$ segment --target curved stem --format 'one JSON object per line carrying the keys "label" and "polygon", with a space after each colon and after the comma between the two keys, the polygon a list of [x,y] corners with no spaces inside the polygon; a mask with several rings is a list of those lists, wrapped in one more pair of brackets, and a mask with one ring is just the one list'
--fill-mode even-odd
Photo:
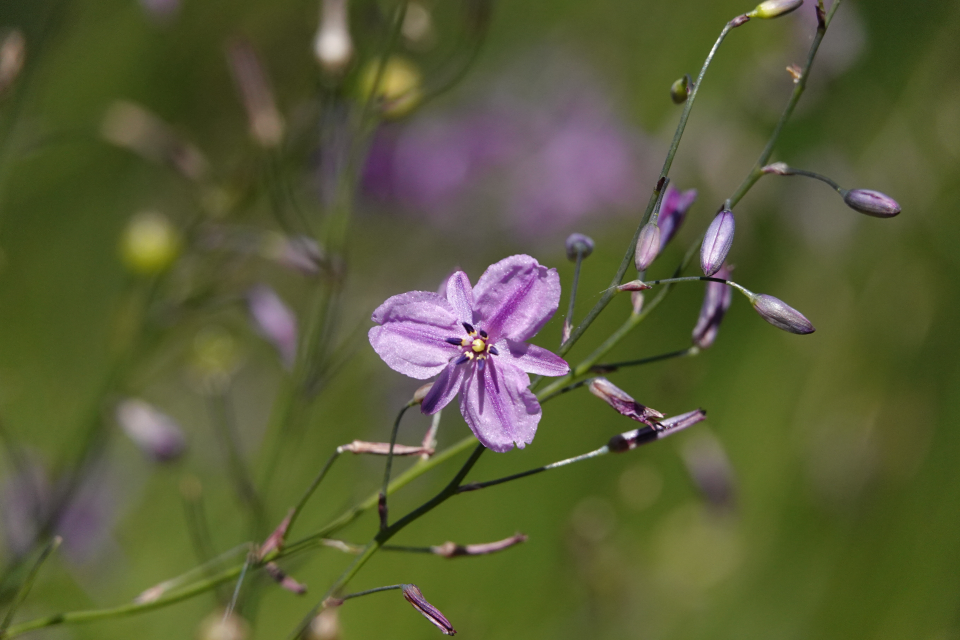
{"label": "curved stem", "polygon": [[628,246],[620,265],[612,281],[611,288],[606,290],[584,319],[572,332],[570,336],[559,348],[558,354],[562,356],[567,352],[607,305],[616,293],[612,288],[620,284],[633,259],[636,244],[643,226],[649,221],[653,211],[664,189],[667,177],[676,154],[691,111],[706,73],[721,44],[732,29],[743,24],[749,19],[745,16],[738,16],[726,24],[706,57],[681,114],[680,119],[654,190],[649,199],[643,215]]}

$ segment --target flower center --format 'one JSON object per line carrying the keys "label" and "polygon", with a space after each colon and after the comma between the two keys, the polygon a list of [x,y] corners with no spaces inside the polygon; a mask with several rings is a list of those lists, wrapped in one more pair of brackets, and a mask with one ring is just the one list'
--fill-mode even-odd
{"label": "flower center", "polygon": [[499,355],[497,350],[490,342],[488,334],[482,330],[478,330],[468,323],[463,323],[463,327],[468,336],[461,338],[446,338],[447,342],[460,348],[460,354],[454,363],[458,365],[473,361],[477,362],[478,368],[483,369],[487,357]]}

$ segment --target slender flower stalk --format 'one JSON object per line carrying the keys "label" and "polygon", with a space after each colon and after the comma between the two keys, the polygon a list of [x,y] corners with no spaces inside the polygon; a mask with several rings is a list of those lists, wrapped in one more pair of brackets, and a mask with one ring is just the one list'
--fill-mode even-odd
{"label": "slender flower stalk", "polygon": [[50,555],[59,547],[62,542],[62,538],[56,535],[43,549],[25,577],[7,610],[6,614],[0,624],[0,638],[5,637],[5,633],[13,619],[15,613],[26,598],[41,567]]}

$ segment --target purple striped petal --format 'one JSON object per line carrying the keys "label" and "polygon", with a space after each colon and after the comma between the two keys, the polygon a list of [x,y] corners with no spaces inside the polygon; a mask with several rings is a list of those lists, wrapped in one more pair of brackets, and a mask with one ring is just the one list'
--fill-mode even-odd
{"label": "purple striped petal", "polygon": [[458,336],[463,333],[456,314],[447,300],[433,292],[414,291],[391,297],[373,312],[372,320],[380,326],[371,328],[368,335],[371,345],[379,356],[395,371],[417,379],[427,379],[441,372],[458,352],[458,348],[446,342],[446,338]]}
{"label": "purple striped petal", "polygon": [[468,277],[463,271],[456,271],[447,279],[445,287],[446,296],[447,300],[453,308],[460,322],[463,323],[474,324],[474,319],[473,315],[474,300],[472,287]]}
{"label": "purple striped petal", "polygon": [[421,405],[421,413],[428,415],[432,415],[446,406],[458,393],[462,385],[464,373],[468,367],[460,366],[450,363],[444,369],[425,396]]}
{"label": "purple striped petal", "polygon": [[476,322],[496,340],[503,337],[524,341],[535,335],[552,316],[558,308],[560,296],[560,281],[556,270],[543,267],[532,257],[525,255],[516,255],[504,259],[490,266],[480,278],[474,290],[475,303],[474,307]]}
{"label": "purple striped petal", "polygon": [[529,390],[529,376],[509,364],[504,365],[492,358],[482,372],[474,368],[474,373],[466,378],[460,405],[462,415],[474,434],[483,445],[496,452],[506,452],[515,446],[522,448],[533,441],[541,414],[540,406],[535,397]]}
{"label": "purple striped petal", "polygon": [[538,346],[512,340],[504,339],[495,345],[499,352],[506,360],[507,364],[512,365],[529,374],[541,375],[554,377],[569,374],[570,368],[566,361],[549,351]]}

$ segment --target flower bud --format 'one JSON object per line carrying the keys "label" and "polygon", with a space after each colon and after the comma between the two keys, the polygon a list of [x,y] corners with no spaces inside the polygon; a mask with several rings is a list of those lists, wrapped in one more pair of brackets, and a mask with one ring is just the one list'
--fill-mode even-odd
{"label": "flower bud", "polygon": [[649,426],[656,426],[656,420],[663,417],[662,413],[638,403],[625,392],[614,385],[604,377],[598,377],[591,380],[588,387],[593,394],[606,402],[621,414]]}
{"label": "flower bud", "polygon": [[785,15],[797,9],[803,4],[803,0],[766,0],[758,5],[755,9],[747,14],[749,16],[764,19],[771,19]]}
{"label": "flower bud", "polygon": [[413,395],[412,399],[411,404],[415,405],[417,404],[421,404],[426,396],[433,387],[433,383],[431,382],[423,385],[416,390]]}
{"label": "flower bud", "polygon": [[398,118],[406,115],[416,107],[422,98],[422,80],[420,72],[412,63],[401,57],[395,56],[388,59],[377,87],[373,85],[377,83],[380,64],[379,60],[371,61],[361,74],[360,83],[361,96],[366,100],[376,91],[375,100],[381,104],[382,116],[389,118]]}
{"label": "flower bud", "polygon": [[751,294],[750,299],[751,303],[760,316],[771,324],[787,332],[803,335],[813,333],[815,329],[808,319],[799,312],[777,298],[766,294]]}
{"label": "flower bud", "polygon": [[631,431],[619,434],[611,438],[607,445],[610,450],[617,453],[631,450],[641,445],[666,437],[704,420],[706,416],[706,411],[699,409],[690,412],[664,419],[658,424],[650,425]]}
{"label": "flower bud", "polygon": [[0,42],[0,97],[13,85],[23,67],[25,57],[26,41],[21,31],[14,30],[7,34]]}
{"label": "flower bud", "polygon": [[691,93],[692,87],[692,82],[690,74],[686,74],[674,82],[671,86],[670,92],[671,98],[675,104],[681,104],[685,102]]}
{"label": "flower bud", "polygon": [[628,291],[633,292],[646,290],[652,288],[651,286],[638,279],[636,280],[627,282],[616,287],[618,292]]}
{"label": "flower bud", "polygon": [[518,533],[513,536],[499,541],[487,543],[464,545],[460,545],[450,541],[443,544],[430,547],[432,553],[448,558],[467,556],[471,556],[486,555],[498,552],[521,543],[526,542],[528,538],[525,534]]}
{"label": "flower bud", "polygon": [[706,231],[701,248],[701,266],[705,276],[712,276],[721,268],[731,247],[735,229],[735,221],[732,211],[724,209],[713,220]]}
{"label": "flower bud", "polygon": [[638,272],[645,271],[658,255],[661,244],[661,232],[659,226],[655,223],[651,222],[644,225],[639,235],[635,251],[635,265]]}
{"label": "flower bud", "polygon": [[180,242],[179,233],[166,216],[155,212],[143,212],[136,215],[131,219],[122,235],[120,249],[122,261],[130,271],[143,275],[154,275],[165,271],[176,259],[180,250]]}
{"label": "flower bud", "polygon": [[274,562],[268,562],[264,567],[268,575],[278,584],[283,588],[298,595],[304,595],[307,591],[307,587],[287,574]]}
{"label": "flower bud", "polygon": [[179,458],[186,449],[186,439],[179,425],[169,416],[159,411],[151,405],[139,399],[128,399],[119,403],[115,412],[117,422],[125,433],[141,451],[156,462],[167,462]]}
{"label": "flower bud", "polygon": [[297,318],[272,289],[264,285],[258,285],[250,290],[247,294],[248,309],[258,331],[266,340],[272,344],[279,354],[284,365],[288,370],[293,368],[297,353]]}
{"label": "flower bud", "polygon": [[658,219],[658,224],[661,229],[660,248],[661,252],[670,240],[676,235],[683,223],[687,213],[697,197],[697,191],[693,189],[681,192],[670,185],[664,197]]}
{"label": "flower bud", "polygon": [[313,44],[315,57],[323,70],[332,75],[337,75],[344,71],[349,64],[353,56],[354,48],[349,30],[347,0],[321,0],[321,9],[320,24]]}
{"label": "flower bud", "polygon": [[426,600],[420,590],[414,584],[404,584],[402,587],[402,592],[405,599],[444,634],[450,636],[455,635],[456,631],[443,614]]}
{"label": "flower bud", "polygon": [[775,162],[761,168],[761,172],[765,174],[772,174],[784,176],[794,175],[794,173],[786,163],[782,162]]}
{"label": "flower bud", "polygon": [[862,189],[840,191],[845,203],[856,211],[875,217],[886,218],[898,215],[901,211],[900,205],[887,195],[877,191]]}
{"label": "flower bud", "polygon": [[[698,347],[704,349],[712,345],[717,334],[720,323],[729,307],[732,301],[733,292],[730,286],[715,282],[707,282],[706,290],[697,323],[692,333],[692,342]],[[728,280],[731,274],[725,265],[716,273],[716,277]]]}
{"label": "flower bud", "polygon": [[579,253],[581,258],[584,259],[590,255],[594,249],[594,241],[588,236],[578,233],[573,233],[566,239],[565,246],[568,259],[575,262]]}

